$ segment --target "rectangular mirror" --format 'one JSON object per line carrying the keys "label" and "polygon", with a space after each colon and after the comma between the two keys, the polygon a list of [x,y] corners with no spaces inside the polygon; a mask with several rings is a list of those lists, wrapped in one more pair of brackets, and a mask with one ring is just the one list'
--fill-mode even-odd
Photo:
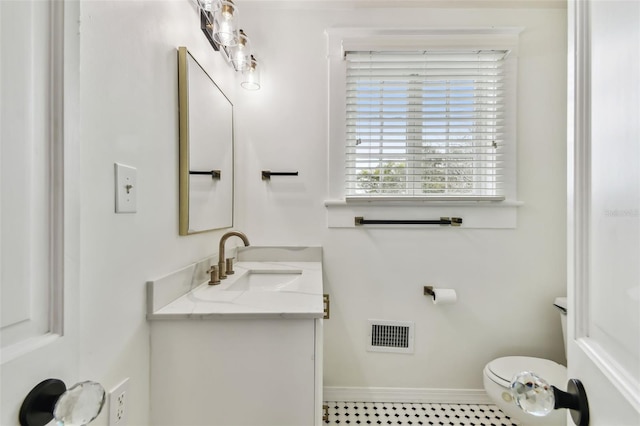
{"label": "rectangular mirror", "polygon": [[211,78],[185,47],[178,47],[179,122],[179,198],[180,202],[179,217],[179,234],[186,235],[224,228],[233,227],[233,105]]}

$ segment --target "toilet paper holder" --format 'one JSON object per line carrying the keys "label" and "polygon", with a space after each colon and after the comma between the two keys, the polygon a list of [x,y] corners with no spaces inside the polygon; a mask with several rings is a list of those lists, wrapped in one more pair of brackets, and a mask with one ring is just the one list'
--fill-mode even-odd
{"label": "toilet paper holder", "polygon": [[434,305],[446,305],[456,303],[457,299],[457,295],[454,289],[441,288],[437,288],[433,286],[424,286],[424,295],[430,297]]}

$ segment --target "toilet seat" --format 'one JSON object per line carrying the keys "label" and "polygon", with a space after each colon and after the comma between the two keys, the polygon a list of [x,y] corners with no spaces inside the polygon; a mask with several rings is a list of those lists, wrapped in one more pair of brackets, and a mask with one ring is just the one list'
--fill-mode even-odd
{"label": "toilet seat", "polygon": [[525,371],[529,371],[534,373],[545,380],[551,385],[553,385],[560,389],[564,389],[567,381],[567,368],[553,361],[545,359],[539,358],[520,356],[510,356],[495,359],[486,365],[485,372],[488,378],[495,383],[505,388],[509,388],[511,381],[516,374]]}

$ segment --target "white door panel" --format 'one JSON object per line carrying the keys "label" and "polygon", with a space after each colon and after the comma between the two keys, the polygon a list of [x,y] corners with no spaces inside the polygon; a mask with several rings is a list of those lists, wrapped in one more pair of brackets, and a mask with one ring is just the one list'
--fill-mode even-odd
{"label": "white door panel", "polygon": [[29,3],[5,2],[1,6],[0,42],[2,51],[1,76],[2,103],[1,126],[2,144],[0,152],[0,177],[2,210],[1,215],[1,289],[0,329],[1,345],[4,348],[25,338],[40,335],[47,331],[49,298],[46,290],[48,278],[47,270],[49,265],[48,248],[50,225],[48,219],[49,200],[48,151],[42,147],[47,140],[48,108],[42,108],[49,103],[48,74],[38,70],[49,68],[49,50],[47,43],[50,26],[50,12],[48,7],[28,7]]}
{"label": "white door panel", "polygon": [[640,358],[637,351],[640,346],[640,308],[639,290],[640,280],[640,229],[639,225],[640,187],[640,82],[640,3],[635,1],[617,2],[594,1],[591,7],[591,172],[590,235],[589,306],[589,337],[597,342],[630,373],[635,372],[634,376],[637,386],[640,378]]}
{"label": "white door panel", "polygon": [[79,87],[78,82],[79,36],[78,31],[79,3],[74,1],[42,0],[0,1],[0,135],[1,177],[0,218],[2,237],[0,259],[2,312],[0,334],[0,425],[16,425],[21,404],[30,390],[44,379],[59,378],[70,387],[78,381],[78,333],[79,223],[77,141]]}
{"label": "white door panel", "polygon": [[580,379],[584,384],[589,400],[592,425],[640,425],[640,80],[640,1],[576,0],[569,2],[569,57],[576,60],[569,63],[569,163],[569,300],[568,355],[569,377]]}

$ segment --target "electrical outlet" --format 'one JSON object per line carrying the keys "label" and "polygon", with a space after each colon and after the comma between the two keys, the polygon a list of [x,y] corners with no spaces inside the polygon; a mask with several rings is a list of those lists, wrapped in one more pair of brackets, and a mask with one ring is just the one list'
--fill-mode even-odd
{"label": "electrical outlet", "polygon": [[129,378],[127,378],[109,392],[109,426],[126,426],[127,422],[128,406],[128,398]]}

